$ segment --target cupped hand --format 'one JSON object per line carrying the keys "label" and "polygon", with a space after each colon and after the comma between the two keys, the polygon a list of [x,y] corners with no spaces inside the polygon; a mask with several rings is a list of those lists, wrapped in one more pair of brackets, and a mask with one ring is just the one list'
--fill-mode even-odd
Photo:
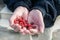
{"label": "cupped hand", "polygon": [[33,29],[30,29],[30,31],[32,35],[42,33],[44,32],[44,23],[42,14],[39,10],[35,10],[35,9],[31,11],[30,12],[28,16],[28,22],[33,24],[32,28],[33,26]]}
{"label": "cupped hand", "polygon": [[16,32],[21,32],[22,34],[29,33],[29,31],[24,27],[22,30],[21,27],[23,27],[18,24],[14,24],[14,21],[16,18],[23,17],[24,20],[27,20],[28,15],[28,11],[29,12],[27,8],[23,7],[19,6],[21,7],[16,8],[16,9],[13,14],[11,18],[10,19],[10,25],[14,30]]}

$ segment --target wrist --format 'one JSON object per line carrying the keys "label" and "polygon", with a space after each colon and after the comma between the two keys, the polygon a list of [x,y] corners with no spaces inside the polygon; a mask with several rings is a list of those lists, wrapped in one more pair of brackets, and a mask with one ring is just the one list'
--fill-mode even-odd
{"label": "wrist", "polygon": [[19,14],[23,12],[28,12],[28,9],[25,7],[20,6],[16,8],[14,12],[14,14]]}
{"label": "wrist", "polygon": [[25,7],[21,6],[18,7],[14,10],[18,10],[23,11],[21,10],[25,11],[23,10],[29,10]]}
{"label": "wrist", "polygon": [[18,6],[20,7],[17,7],[17,9],[20,9],[25,10],[23,9],[27,10],[27,8],[22,6]]}
{"label": "wrist", "polygon": [[34,9],[31,11],[35,11],[41,14],[43,13],[41,11],[37,9]]}

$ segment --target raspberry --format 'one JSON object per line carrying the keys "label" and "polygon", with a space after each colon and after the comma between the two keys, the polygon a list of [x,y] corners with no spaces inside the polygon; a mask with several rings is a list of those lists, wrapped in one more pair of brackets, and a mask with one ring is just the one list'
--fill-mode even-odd
{"label": "raspberry", "polygon": [[15,24],[19,24],[19,22],[17,19],[15,20],[14,21]]}
{"label": "raspberry", "polygon": [[16,18],[14,21],[15,24],[19,24],[21,26],[23,27],[21,28],[26,27],[27,30],[28,28],[28,30],[32,28],[32,24],[29,24],[28,21],[23,19],[23,17],[18,17],[20,18]]}

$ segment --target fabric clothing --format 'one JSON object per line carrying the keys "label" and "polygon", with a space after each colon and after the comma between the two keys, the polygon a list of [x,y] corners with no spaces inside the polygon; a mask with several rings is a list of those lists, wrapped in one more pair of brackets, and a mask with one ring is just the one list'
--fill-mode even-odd
{"label": "fabric clothing", "polygon": [[45,27],[45,28],[49,28],[49,27],[53,26],[57,16],[60,15],[60,0],[3,0],[4,2],[11,11],[14,12],[15,9],[20,6],[26,7],[28,10],[37,9],[41,11],[44,19]]}

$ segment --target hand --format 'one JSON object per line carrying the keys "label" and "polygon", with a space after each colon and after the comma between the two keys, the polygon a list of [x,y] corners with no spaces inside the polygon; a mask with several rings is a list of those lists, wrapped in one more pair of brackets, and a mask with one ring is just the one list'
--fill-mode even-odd
{"label": "hand", "polygon": [[38,10],[32,10],[29,14],[28,18],[28,22],[31,23],[33,23],[33,27],[36,27],[34,29],[30,29],[30,31],[32,35],[37,34],[41,32],[42,34],[44,31],[44,23],[42,13]]}
{"label": "hand", "polygon": [[21,7],[16,8],[16,9],[13,14],[11,18],[10,19],[10,26],[15,29],[13,30],[16,32],[21,32],[22,34],[29,33],[28,29],[27,31],[26,28],[21,29],[21,26],[17,24],[14,24],[14,20],[18,17],[21,16],[19,17],[23,17],[24,20],[27,20],[28,12],[27,8],[23,7],[19,6]]}

